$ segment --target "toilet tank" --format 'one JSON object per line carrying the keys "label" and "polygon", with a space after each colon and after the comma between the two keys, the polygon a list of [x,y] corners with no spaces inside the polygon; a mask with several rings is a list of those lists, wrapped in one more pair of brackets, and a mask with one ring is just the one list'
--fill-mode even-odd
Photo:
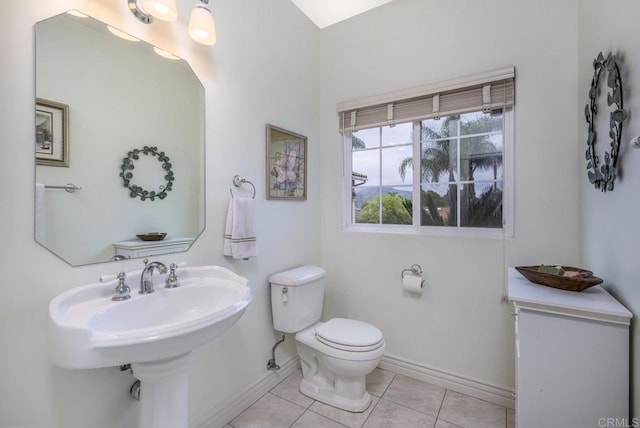
{"label": "toilet tank", "polygon": [[302,330],[320,320],[322,311],[325,285],[324,280],[325,272],[323,268],[315,266],[302,266],[272,275],[269,279],[271,286],[271,297],[273,324],[276,331],[287,333],[294,333]]}

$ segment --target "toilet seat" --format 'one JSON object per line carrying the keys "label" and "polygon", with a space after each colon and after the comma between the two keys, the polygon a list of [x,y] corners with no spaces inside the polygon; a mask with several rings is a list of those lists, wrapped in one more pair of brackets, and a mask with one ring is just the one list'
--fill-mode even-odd
{"label": "toilet seat", "polygon": [[380,348],[384,344],[382,332],[376,327],[364,322],[356,320],[340,318],[334,318],[318,327],[315,332],[316,339],[320,342],[328,346],[345,351],[356,352],[362,352],[371,351]]}

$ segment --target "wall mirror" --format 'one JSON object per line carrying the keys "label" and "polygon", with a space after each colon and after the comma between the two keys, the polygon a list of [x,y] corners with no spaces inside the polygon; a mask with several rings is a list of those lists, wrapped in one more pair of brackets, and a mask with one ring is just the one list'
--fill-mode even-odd
{"label": "wall mirror", "polygon": [[[204,88],[186,60],[158,55],[153,46],[122,33],[91,17],[63,13],[35,24],[36,125],[35,132],[35,240],[71,265],[76,266],[134,257],[144,257],[187,250],[205,227],[204,104]],[[122,162],[133,149],[151,146],[171,157],[172,188],[164,198],[134,198],[120,176]],[[153,176],[145,185],[150,191],[161,192],[151,186],[167,185],[162,176]],[[64,117],[54,109],[46,110],[46,106],[64,106]],[[137,178],[144,171],[141,160],[136,167]],[[65,158],[56,163],[62,152]],[[66,184],[74,184],[76,191]]]}

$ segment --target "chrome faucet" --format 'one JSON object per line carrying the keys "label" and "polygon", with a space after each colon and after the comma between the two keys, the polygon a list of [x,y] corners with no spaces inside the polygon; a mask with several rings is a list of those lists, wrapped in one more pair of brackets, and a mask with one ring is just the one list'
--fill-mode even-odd
{"label": "chrome faucet", "polygon": [[162,262],[155,262],[145,263],[145,266],[141,274],[140,279],[140,287],[139,294],[149,294],[154,292],[154,288],[153,283],[151,277],[155,268],[159,273],[163,274],[167,272],[167,268]]}

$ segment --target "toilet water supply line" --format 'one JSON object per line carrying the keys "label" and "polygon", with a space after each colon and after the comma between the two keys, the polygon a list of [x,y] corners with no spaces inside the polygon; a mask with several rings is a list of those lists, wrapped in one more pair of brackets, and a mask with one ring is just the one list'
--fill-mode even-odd
{"label": "toilet water supply line", "polygon": [[[285,341],[285,334],[282,334],[281,339],[275,343],[275,344],[272,348],[272,356],[267,365],[267,370],[280,370],[280,366],[276,363],[275,356],[276,347]],[[401,270],[401,277],[404,277],[405,272],[409,272],[415,275],[421,276],[423,273],[421,266],[417,264],[413,264],[410,268]],[[287,301],[287,295],[288,287],[284,287],[283,292],[283,302],[286,303]]]}
{"label": "toilet water supply line", "polygon": [[[132,385],[129,390],[129,394],[131,398],[137,401],[141,400],[140,399],[141,381],[137,379]],[[128,370],[132,375],[133,373],[133,369],[132,369],[130,364],[124,364],[119,366],[119,370],[123,372]]]}
{"label": "toilet water supply line", "polygon": [[[276,342],[272,349],[272,358],[268,361],[267,365],[267,369],[276,371],[280,370],[280,366],[276,363],[275,356],[276,347],[285,341],[285,334],[282,334],[281,339]],[[140,380],[136,380],[130,388],[129,393],[130,397],[137,401],[141,400],[140,399],[141,384]],[[119,366],[120,371],[125,371],[129,370],[133,374],[130,364],[128,364]]]}
{"label": "toilet water supply line", "polygon": [[[272,349],[272,358],[268,361],[267,366],[267,370],[280,370],[280,366],[276,363],[275,358],[275,351],[278,345],[279,345],[285,341],[285,334],[282,334],[281,339],[276,342]],[[135,400],[140,401],[141,384],[140,380],[136,380],[130,388],[129,393],[130,397]],[[133,374],[130,364],[129,364],[119,366],[120,371],[131,371]]]}
{"label": "toilet water supply line", "polygon": [[281,339],[275,343],[275,344],[272,349],[272,358],[268,361],[267,365],[267,369],[270,370],[280,370],[280,366],[276,363],[275,358],[275,351],[278,345],[279,345],[285,341],[285,334],[282,334]]}

